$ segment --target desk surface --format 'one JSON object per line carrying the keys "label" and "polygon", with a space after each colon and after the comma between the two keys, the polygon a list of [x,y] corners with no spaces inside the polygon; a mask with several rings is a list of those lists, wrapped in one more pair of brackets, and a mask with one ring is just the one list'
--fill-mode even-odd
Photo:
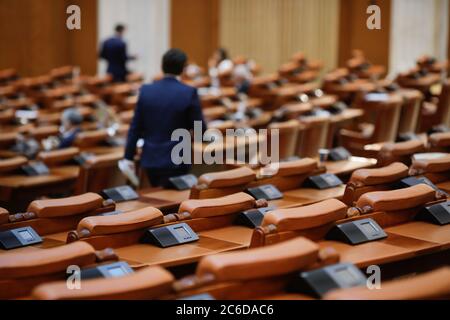
{"label": "desk surface", "polygon": [[441,244],[421,240],[392,233],[387,230],[385,230],[388,235],[387,239],[362,244],[354,246],[336,241],[320,241],[318,245],[322,248],[329,247],[333,247],[340,255],[342,262],[348,262],[353,263],[359,267],[366,267],[373,264],[383,264],[401,260],[411,258],[419,254],[423,254],[436,251],[442,248]]}
{"label": "desk surface", "polygon": [[388,228],[385,230],[389,233],[412,238],[425,241],[441,244],[446,248],[450,248],[450,225],[440,226],[425,222],[415,221],[412,222]]}
{"label": "desk surface", "polygon": [[125,247],[115,249],[116,254],[123,260],[127,261],[131,265],[158,265],[166,267],[192,263],[197,261],[204,256],[232,250],[244,249],[247,246],[237,243],[211,238],[200,233],[199,234],[199,240],[195,242],[167,248],[162,248],[149,244],[137,244]]}
{"label": "desk surface", "polygon": [[326,161],[325,164],[328,173],[339,175],[345,175],[349,174],[358,169],[375,167],[377,160],[370,158],[356,157],[352,156],[349,160],[339,161],[334,162],[330,161]]}
{"label": "desk surface", "polygon": [[13,175],[0,177],[0,187],[17,188],[23,188],[40,186],[72,180],[77,178],[79,173],[79,166],[62,166],[64,167],[52,168],[50,170],[50,174],[41,176],[27,176],[24,174],[20,175],[20,174]]}

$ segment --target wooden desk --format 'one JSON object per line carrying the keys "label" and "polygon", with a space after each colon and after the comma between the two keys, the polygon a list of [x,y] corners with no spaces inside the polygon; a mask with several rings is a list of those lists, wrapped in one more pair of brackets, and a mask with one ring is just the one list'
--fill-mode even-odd
{"label": "wooden desk", "polygon": [[408,237],[424,241],[430,242],[437,243],[443,246],[443,248],[448,249],[450,248],[450,225],[440,226],[425,222],[417,221],[412,222],[384,229],[391,234]]}
{"label": "wooden desk", "polygon": [[350,262],[361,268],[371,265],[376,265],[389,263],[415,257],[416,256],[435,252],[443,248],[441,245],[437,243],[425,241],[392,233],[387,230],[385,230],[388,236],[386,239],[362,244],[354,246],[336,241],[320,241],[319,245],[321,248],[332,247],[340,254],[341,262]]}
{"label": "wooden desk", "polygon": [[326,161],[325,164],[328,173],[329,173],[344,177],[351,174],[355,170],[366,168],[371,168],[377,165],[377,160],[372,158],[368,158],[358,157],[352,156],[349,160],[339,161],[334,162],[330,161]]}
{"label": "wooden desk", "polygon": [[440,83],[441,79],[441,78],[440,74],[430,73],[425,76],[421,77],[417,79],[409,77],[402,77],[398,79],[399,84],[404,87],[411,88],[419,90],[423,93],[428,93],[433,85]]}
{"label": "wooden desk", "polygon": [[159,265],[165,267],[170,267],[192,263],[207,255],[215,254],[227,251],[242,249],[247,247],[238,243],[211,238],[199,231],[199,241],[195,242],[167,248],[162,248],[149,244],[136,244],[121,248],[116,248],[114,250],[121,260],[125,260],[132,266],[147,265],[145,266]]}
{"label": "wooden desk", "polygon": [[361,118],[364,114],[364,110],[360,109],[349,108],[338,114],[332,115],[330,119],[331,119],[328,132],[327,143],[327,148],[333,148],[334,144],[334,140],[337,136],[340,130],[345,127],[351,125],[356,119]]}
{"label": "wooden desk", "polygon": [[4,176],[0,177],[0,201],[4,207],[12,212],[19,212],[25,210],[28,205],[28,203],[40,196],[45,196],[54,193],[70,192],[74,187],[77,178],[79,174],[79,166],[64,166],[57,168],[50,168],[50,175],[31,177],[19,174]]}
{"label": "wooden desk", "polygon": [[335,198],[338,199],[342,199],[345,191],[345,184],[337,187],[323,190],[314,189],[310,188],[301,188],[294,190],[284,192],[285,197],[292,198],[292,202],[294,202],[294,205],[288,207],[294,207],[306,205],[314,203],[321,201]]}

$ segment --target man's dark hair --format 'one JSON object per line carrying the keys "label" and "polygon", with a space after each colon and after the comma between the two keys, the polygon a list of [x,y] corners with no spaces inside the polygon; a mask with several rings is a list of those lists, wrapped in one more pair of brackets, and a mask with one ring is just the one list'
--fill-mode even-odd
{"label": "man's dark hair", "polygon": [[178,49],[169,49],[164,55],[162,61],[162,69],[165,74],[168,74],[179,75],[182,73],[187,61],[187,56],[182,50]]}
{"label": "man's dark hair", "polygon": [[228,59],[229,56],[227,50],[224,48],[219,48],[218,50],[217,48],[220,57],[220,61],[218,62],[221,62],[227,59]]}
{"label": "man's dark hair", "polygon": [[115,31],[118,33],[122,33],[125,29],[125,26],[122,24],[117,24],[115,27]]}

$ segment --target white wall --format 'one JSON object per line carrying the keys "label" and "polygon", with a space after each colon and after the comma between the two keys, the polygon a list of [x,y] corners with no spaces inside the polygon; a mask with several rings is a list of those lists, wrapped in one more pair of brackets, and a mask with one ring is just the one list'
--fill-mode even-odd
{"label": "white wall", "polygon": [[448,25],[448,10],[449,0],[393,0],[392,5],[391,28],[390,51],[390,74],[393,75],[407,70],[413,68],[418,57],[425,54],[433,56],[442,59],[447,59]]}
{"label": "white wall", "polygon": [[[170,42],[170,0],[99,0],[98,19],[99,44],[114,33],[114,28],[117,23],[124,23],[127,27],[127,31],[125,35],[125,40],[128,44],[128,54],[138,54],[138,60],[128,62],[128,68],[133,71],[144,73],[147,81],[160,72],[160,62],[162,54],[169,48]],[[99,61],[99,73],[104,74],[106,70],[106,63],[103,61]]]}

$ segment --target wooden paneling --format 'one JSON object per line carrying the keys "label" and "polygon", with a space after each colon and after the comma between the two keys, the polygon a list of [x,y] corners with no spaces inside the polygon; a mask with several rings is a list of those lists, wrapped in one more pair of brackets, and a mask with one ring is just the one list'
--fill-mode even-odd
{"label": "wooden paneling", "polygon": [[[84,73],[94,74],[96,70],[97,53],[96,42],[97,37],[96,26],[97,7],[96,0],[65,0],[61,1],[47,0],[0,0],[0,42],[2,46],[0,53],[0,69],[13,67],[17,69],[22,76],[32,76],[47,73],[51,68],[69,64],[80,65]],[[71,4],[78,4],[81,9],[81,15],[82,29],[69,31],[66,27],[66,7]]]}
{"label": "wooden paneling", "polygon": [[[339,65],[343,66],[345,62],[350,56],[353,49],[359,49],[363,50],[370,61],[375,64],[379,64],[389,67],[390,20],[391,16],[391,0],[341,0],[339,38]],[[366,13],[367,7],[372,4],[376,4],[380,6],[381,10],[381,22],[382,26],[381,30],[369,30],[366,25],[368,14]]]}
{"label": "wooden paneling", "polygon": [[212,53],[218,46],[218,32],[219,10],[219,0],[171,0],[171,47],[182,49],[187,53],[191,61],[200,65],[206,67],[208,59]]}
{"label": "wooden paneling", "polygon": [[69,31],[69,44],[70,64],[81,66],[81,72],[84,74],[94,75],[97,73],[98,57],[98,42],[97,21],[98,13],[97,15],[98,7],[97,0],[66,0],[70,4],[77,4],[81,9],[82,29],[78,30]]}

